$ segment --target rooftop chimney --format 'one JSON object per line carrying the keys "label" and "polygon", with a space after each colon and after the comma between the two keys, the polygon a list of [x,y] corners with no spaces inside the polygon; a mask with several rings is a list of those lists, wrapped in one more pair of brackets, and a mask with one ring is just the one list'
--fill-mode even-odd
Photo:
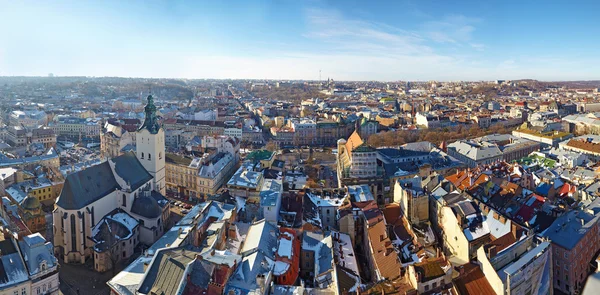
{"label": "rooftop chimney", "polygon": [[490,259],[496,256],[497,254],[497,250],[496,245],[491,245],[487,250],[488,254],[488,258]]}

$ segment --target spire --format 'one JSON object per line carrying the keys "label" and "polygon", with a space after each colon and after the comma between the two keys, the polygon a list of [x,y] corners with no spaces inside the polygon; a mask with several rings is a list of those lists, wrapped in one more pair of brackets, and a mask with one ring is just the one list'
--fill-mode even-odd
{"label": "spire", "polygon": [[145,118],[143,123],[138,130],[147,129],[150,133],[154,134],[158,133],[158,131],[160,128],[157,117],[156,116],[156,107],[154,103],[152,95],[147,96],[147,103],[144,109],[145,109]]}

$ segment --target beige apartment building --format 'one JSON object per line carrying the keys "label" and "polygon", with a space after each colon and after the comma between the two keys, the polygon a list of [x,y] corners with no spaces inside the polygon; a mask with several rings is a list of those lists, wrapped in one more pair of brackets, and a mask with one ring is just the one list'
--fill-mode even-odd
{"label": "beige apartment building", "polygon": [[193,158],[174,154],[166,154],[166,181],[167,191],[178,194],[184,197],[204,197],[214,194],[224,185],[226,180],[232,175],[236,167],[236,162],[233,155],[229,153],[212,150],[201,157],[197,157]]}

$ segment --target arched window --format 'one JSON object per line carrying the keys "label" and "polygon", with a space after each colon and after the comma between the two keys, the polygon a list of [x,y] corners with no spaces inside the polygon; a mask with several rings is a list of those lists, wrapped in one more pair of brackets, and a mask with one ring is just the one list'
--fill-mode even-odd
{"label": "arched window", "polygon": [[72,245],[72,249],[71,251],[75,252],[77,251],[76,242],[76,233],[75,218],[74,214],[71,214],[70,220],[71,222],[71,235]]}
{"label": "arched window", "polygon": [[144,153],[142,151],[141,155],[141,159],[144,159]]}
{"label": "arched window", "polygon": [[149,152],[148,156],[148,160],[151,160],[151,154]]}

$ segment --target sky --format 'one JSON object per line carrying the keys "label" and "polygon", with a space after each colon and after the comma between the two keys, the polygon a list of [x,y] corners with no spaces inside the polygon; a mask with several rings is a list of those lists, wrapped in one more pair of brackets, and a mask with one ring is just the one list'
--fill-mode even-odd
{"label": "sky", "polygon": [[479,1],[462,0],[328,1],[310,0],[248,1],[22,1],[0,0],[0,76],[45,76],[51,73],[57,76],[107,76],[173,78],[260,79],[350,80],[411,81],[436,80],[440,81],[514,79],[563,80],[600,80],[600,1]]}

